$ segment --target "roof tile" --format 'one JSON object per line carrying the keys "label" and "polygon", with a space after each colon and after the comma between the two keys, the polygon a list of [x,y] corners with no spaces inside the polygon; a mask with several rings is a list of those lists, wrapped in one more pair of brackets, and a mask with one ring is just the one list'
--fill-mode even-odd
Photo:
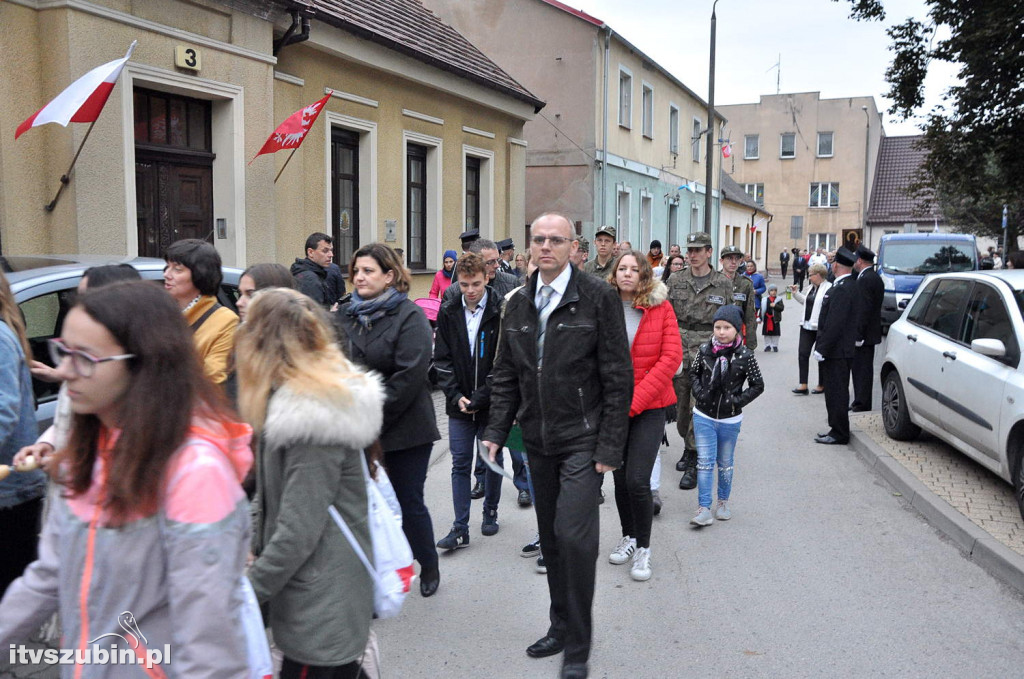
{"label": "roof tile", "polygon": [[927,156],[927,150],[918,147],[918,142],[924,137],[918,135],[912,136],[885,137],[881,139],[876,169],[867,219],[868,223],[888,223],[901,224],[907,222],[942,220],[943,216],[937,203],[932,196],[911,197],[907,193],[906,188],[916,182]]}

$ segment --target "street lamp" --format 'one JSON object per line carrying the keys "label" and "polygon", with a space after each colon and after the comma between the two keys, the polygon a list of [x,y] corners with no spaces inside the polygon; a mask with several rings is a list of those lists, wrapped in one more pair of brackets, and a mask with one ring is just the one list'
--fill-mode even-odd
{"label": "street lamp", "polygon": [[716,43],[716,17],[715,10],[718,0],[714,0],[711,18],[709,80],[709,86],[707,112],[707,131],[706,154],[707,154],[705,207],[704,222],[704,232],[711,235],[711,218],[713,206],[712,191],[714,152],[715,127],[714,112],[715,61]]}

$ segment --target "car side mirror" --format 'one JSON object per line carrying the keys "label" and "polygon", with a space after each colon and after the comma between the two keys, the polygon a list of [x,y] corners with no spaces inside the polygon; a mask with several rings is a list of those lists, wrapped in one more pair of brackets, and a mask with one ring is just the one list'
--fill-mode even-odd
{"label": "car side mirror", "polygon": [[1002,341],[997,339],[984,338],[971,341],[971,350],[983,355],[995,358],[1000,358],[1006,356],[1006,349],[1005,345]]}
{"label": "car side mirror", "polygon": [[903,300],[899,302],[898,301],[897,307],[900,309],[905,309],[907,306],[909,300]]}

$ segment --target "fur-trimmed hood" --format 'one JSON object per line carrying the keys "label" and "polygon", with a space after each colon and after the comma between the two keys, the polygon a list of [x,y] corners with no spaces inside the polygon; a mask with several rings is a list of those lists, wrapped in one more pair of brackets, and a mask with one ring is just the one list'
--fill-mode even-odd
{"label": "fur-trimmed hood", "polygon": [[668,298],[668,289],[664,282],[657,280],[650,295],[650,307],[655,307],[665,302]]}
{"label": "fur-trimmed hood", "polygon": [[353,372],[343,380],[337,388],[326,394],[295,390],[291,385],[282,386],[274,393],[269,402],[263,433],[266,445],[277,446],[299,443],[310,443],[320,445],[339,444],[358,449],[365,448],[378,438],[382,425],[385,395],[382,381],[377,373]]}

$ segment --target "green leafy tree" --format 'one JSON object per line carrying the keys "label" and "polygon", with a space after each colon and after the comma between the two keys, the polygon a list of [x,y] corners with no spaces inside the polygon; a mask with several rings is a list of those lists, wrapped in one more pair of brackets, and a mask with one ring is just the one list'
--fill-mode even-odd
{"label": "green leafy tree", "polygon": [[[888,113],[907,119],[924,105],[924,80],[930,63],[940,61],[958,65],[959,82],[943,93],[943,102],[928,113],[922,131],[927,158],[919,180],[910,190],[920,196],[933,194],[948,219],[979,235],[1001,237],[1002,205],[1008,205],[1008,241],[1010,250],[1016,250],[1017,237],[1024,226],[1024,200],[1018,184],[1024,179],[1024,2],[1020,0],[925,0],[928,15],[923,21],[912,17],[886,30],[892,41],[893,60],[885,74],[890,88],[886,95],[894,102]],[[885,20],[883,0],[848,0],[851,4],[851,18],[858,20]]]}

